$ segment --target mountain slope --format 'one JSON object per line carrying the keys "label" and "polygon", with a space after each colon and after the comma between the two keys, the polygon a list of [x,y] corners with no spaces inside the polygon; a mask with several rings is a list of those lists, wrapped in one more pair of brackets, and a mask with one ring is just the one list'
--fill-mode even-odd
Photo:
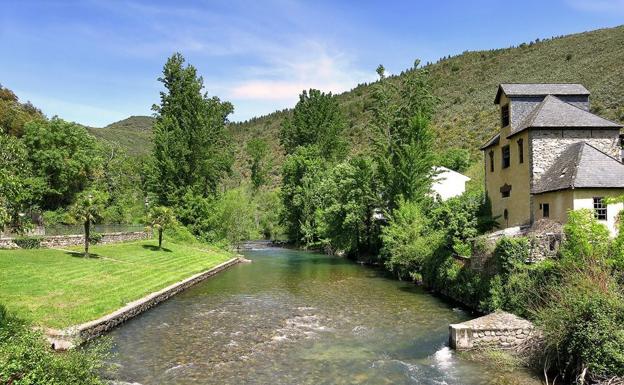
{"label": "mountain slope", "polygon": [[[611,120],[624,122],[624,46],[624,26],[620,26],[529,43],[506,49],[467,52],[426,66],[430,72],[433,91],[440,101],[432,123],[438,135],[436,145],[440,150],[451,146],[470,149],[476,155],[478,147],[497,130],[499,123],[498,111],[493,102],[498,83],[547,82],[565,82],[582,83],[590,90],[592,111]],[[367,111],[372,102],[372,85],[361,85],[352,90],[337,96],[349,122],[346,134],[354,152],[366,151],[371,132],[368,124],[371,115]],[[251,137],[264,137],[272,146],[274,154],[274,164],[279,165],[282,157],[278,142],[279,125],[290,112],[286,110],[277,112],[242,123],[232,124],[231,128],[240,150]],[[238,157],[241,161],[244,157],[241,151]],[[239,170],[245,163],[238,162]]]}
{"label": "mountain slope", "polygon": [[100,139],[118,144],[127,151],[129,155],[138,156],[144,155],[150,152],[151,148],[152,132],[152,128],[155,118],[147,116],[132,116],[123,120],[111,124],[102,128],[98,128],[88,127],[89,132]]}
{"label": "mountain slope", "polygon": [[[440,149],[451,147],[462,147],[470,150],[476,155],[480,145],[496,131],[499,123],[498,111],[493,102],[498,83],[546,82],[563,82],[582,83],[591,91],[592,112],[614,121],[624,122],[624,87],[621,83],[624,75],[624,26],[620,26],[523,44],[516,47],[495,50],[466,52],[458,56],[447,58],[426,66],[430,72],[433,91],[440,101],[432,123],[437,134],[436,146]],[[283,155],[278,138],[279,126],[291,110],[279,111],[241,123],[233,123],[228,126],[236,143],[236,162],[234,179],[247,176],[248,172],[244,147],[249,139],[257,137],[264,138],[271,145],[272,173],[277,179]],[[369,124],[373,84],[362,84],[350,91],[336,96],[347,118],[348,126],[345,133],[353,153],[366,152],[369,148],[370,130]],[[90,129],[96,136],[120,143],[132,154],[142,154],[149,150],[149,132],[154,118],[146,117],[132,117],[100,129]],[[391,77],[391,81],[398,81],[401,75]]]}

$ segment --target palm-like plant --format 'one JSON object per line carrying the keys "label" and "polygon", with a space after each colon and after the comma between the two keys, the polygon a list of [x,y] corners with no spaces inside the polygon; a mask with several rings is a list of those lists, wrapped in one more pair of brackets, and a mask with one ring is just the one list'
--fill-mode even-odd
{"label": "palm-like plant", "polygon": [[176,220],[175,216],[170,208],[163,206],[155,206],[149,211],[148,216],[148,220],[152,228],[158,230],[158,247],[161,248],[162,246],[163,233],[165,229],[175,224]]}
{"label": "palm-like plant", "polygon": [[73,217],[84,225],[84,243],[85,249],[84,253],[85,257],[89,255],[90,231],[91,224],[102,218],[102,213],[103,213],[106,200],[105,194],[95,191],[85,191],[79,195],[71,209],[71,213]]}

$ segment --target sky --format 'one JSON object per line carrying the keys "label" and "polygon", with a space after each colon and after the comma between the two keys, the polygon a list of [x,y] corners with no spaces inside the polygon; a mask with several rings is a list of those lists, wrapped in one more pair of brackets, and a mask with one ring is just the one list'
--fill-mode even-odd
{"label": "sky", "polygon": [[315,1],[281,0],[127,1],[105,0],[68,1],[0,0],[0,84],[11,89],[24,101],[29,100],[46,114],[92,126],[100,127],[132,115],[151,115],[151,105],[158,102],[162,84],[157,81],[167,57],[178,51],[203,75],[206,92],[234,103],[235,111],[229,120],[238,121],[294,106],[302,89],[315,88],[336,93],[347,91],[358,84],[376,80],[375,68],[382,63],[389,73],[397,73],[412,66],[415,59],[434,62],[442,56],[459,54],[464,51],[500,48],[549,37],[620,25],[624,20],[624,0],[459,1],[451,0],[358,1],[320,0]]}

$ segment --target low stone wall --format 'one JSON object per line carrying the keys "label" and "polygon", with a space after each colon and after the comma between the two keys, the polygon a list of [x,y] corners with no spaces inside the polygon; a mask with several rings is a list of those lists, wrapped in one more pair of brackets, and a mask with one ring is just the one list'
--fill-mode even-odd
{"label": "low stone wall", "polygon": [[498,311],[497,312],[463,323],[449,325],[449,329],[450,337],[449,341],[451,347],[457,350],[490,349],[506,349],[517,350],[524,346],[531,341],[539,334],[531,322],[506,312]]}
{"label": "low stone wall", "polygon": [[199,273],[128,304],[114,312],[93,321],[70,327],[62,330],[50,329],[46,329],[45,333],[53,349],[58,350],[66,350],[75,347],[108,331],[128,320],[142,313],[188,288],[244,260],[244,258],[236,257],[204,272]]}
{"label": "low stone wall", "polygon": [[[59,236],[45,236],[41,238],[40,246],[46,248],[60,248],[72,246],[83,245],[84,243],[84,235],[61,235]],[[102,234],[102,238],[96,243],[101,244],[106,244],[130,241],[142,240],[151,238],[151,233],[146,231],[140,231],[138,232],[128,232],[108,233]],[[0,249],[14,249],[19,248],[15,243],[12,238],[0,238]]]}

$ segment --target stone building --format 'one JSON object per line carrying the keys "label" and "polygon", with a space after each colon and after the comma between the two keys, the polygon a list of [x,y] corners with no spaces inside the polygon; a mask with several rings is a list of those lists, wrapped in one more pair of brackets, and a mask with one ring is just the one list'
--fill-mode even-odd
{"label": "stone building", "polygon": [[624,195],[624,167],[621,156],[620,130],[622,125],[607,120],[589,112],[589,91],[581,84],[500,84],[494,102],[500,106],[501,130],[483,146],[486,190],[492,204],[492,211],[502,228],[534,224],[538,220],[546,217],[565,224],[568,211],[584,208],[594,209],[595,217],[604,223],[612,233],[616,233],[616,217],[623,207],[622,203],[606,205],[605,198]]}

